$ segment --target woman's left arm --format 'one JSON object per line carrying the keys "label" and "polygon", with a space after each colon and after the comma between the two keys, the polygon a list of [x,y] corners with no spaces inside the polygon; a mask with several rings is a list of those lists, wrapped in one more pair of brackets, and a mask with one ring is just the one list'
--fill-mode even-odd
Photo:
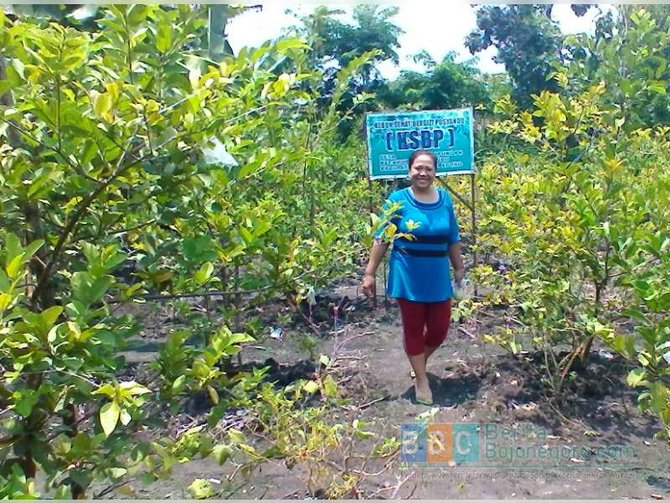
{"label": "woman's left arm", "polygon": [[451,264],[454,270],[454,280],[458,283],[463,279],[464,275],[464,269],[461,251],[461,242],[457,241],[449,246],[449,256]]}
{"label": "woman's left arm", "polygon": [[454,270],[454,280],[458,283],[464,278],[464,269],[461,251],[461,245],[459,228],[453,206],[453,202],[449,199],[448,212],[449,224],[448,251],[451,264]]}

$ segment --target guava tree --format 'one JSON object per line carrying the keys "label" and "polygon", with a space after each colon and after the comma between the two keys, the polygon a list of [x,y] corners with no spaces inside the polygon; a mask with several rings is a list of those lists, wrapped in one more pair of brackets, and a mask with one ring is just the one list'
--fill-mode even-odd
{"label": "guava tree", "polygon": [[[519,352],[521,335],[530,335],[532,344],[544,351],[548,382],[559,395],[575,367],[587,361],[596,338],[639,366],[629,377],[630,384],[649,388],[639,396],[643,407],[653,409],[667,425],[670,396],[668,385],[668,322],[662,311],[667,304],[666,274],[662,266],[668,245],[663,236],[667,236],[668,174],[662,166],[670,155],[666,127],[642,128],[636,114],[623,114],[617,102],[621,87],[607,82],[595,82],[580,92],[574,92],[570,86],[573,68],[555,74],[560,93],[543,92],[534,98],[534,109],[519,113],[508,99],[497,103],[498,110],[507,112],[509,118],[492,125],[493,132],[511,135],[529,145],[528,153],[508,153],[507,162],[492,161],[483,172],[486,237],[481,241],[487,252],[504,256],[510,261],[502,296],[517,308],[507,327],[492,337],[514,352]],[[634,97],[642,97],[648,93],[663,93],[650,72],[645,79],[636,81]],[[651,28],[643,11],[638,16],[637,37],[645,37]],[[621,321],[632,321],[636,332],[627,331]],[[600,45],[601,55],[615,57],[608,47]]]}
{"label": "guava tree", "polygon": [[[234,316],[212,319],[204,328],[207,346],[187,346],[183,331],[170,335],[150,383],[120,377],[126,368],[122,353],[141,327],[135,317],[119,314],[118,305],[149,294],[163,296],[217,289],[229,300],[244,292],[292,295],[321,283],[350,264],[357,250],[347,244],[351,223],[332,214],[333,194],[361,194],[362,183],[350,183],[357,167],[353,161],[345,172],[331,154],[328,136],[339,120],[334,108],[314,134],[309,119],[313,98],[302,83],[321,78],[308,67],[307,45],[297,39],[281,40],[215,63],[193,43],[203,36],[207,21],[201,10],[183,5],[175,8],[136,5],[106,7],[97,31],[81,31],[54,23],[45,27],[23,19],[9,20],[0,11],[0,209],[4,219],[0,239],[0,410],[0,451],[6,485],[28,494],[37,470],[45,471],[48,487],[59,488],[58,496],[83,497],[93,480],[120,481],[143,463],[149,474],[165,476],[171,464],[198,454],[225,453],[228,446],[215,447],[199,432],[179,441],[138,438],[167,407],[177,411],[185,394],[206,390],[216,407],[215,418],[238,401],[249,404],[246,393],[258,384],[260,376],[230,378],[220,368],[250,337],[236,331]],[[353,230],[365,226],[355,203],[342,210],[344,217],[357,215]],[[341,89],[365,58],[361,58],[342,71]],[[292,216],[306,219],[298,226]]]}

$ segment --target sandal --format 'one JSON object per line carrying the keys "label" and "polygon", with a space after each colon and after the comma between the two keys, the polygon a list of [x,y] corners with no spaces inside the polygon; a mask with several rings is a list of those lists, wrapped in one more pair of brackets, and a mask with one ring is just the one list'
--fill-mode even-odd
{"label": "sandal", "polygon": [[415,384],[414,389],[415,387],[415,398],[418,403],[425,405],[432,405],[433,403],[432,391],[429,388],[428,392],[421,392]]}

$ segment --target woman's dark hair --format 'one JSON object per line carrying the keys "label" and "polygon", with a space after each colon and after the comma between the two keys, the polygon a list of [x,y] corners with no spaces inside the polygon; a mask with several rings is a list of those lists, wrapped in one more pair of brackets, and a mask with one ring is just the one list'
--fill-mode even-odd
{"label": "woman's dark hair", "polygon": [[421,155],[426,155],[432,159],[434,164],[436,171],[438,166],[438,161],[436,155],[432,152],[424,149],[420,149],[413,152],[409,158],[408,169],[411,169],[411,167],[416,158]]}

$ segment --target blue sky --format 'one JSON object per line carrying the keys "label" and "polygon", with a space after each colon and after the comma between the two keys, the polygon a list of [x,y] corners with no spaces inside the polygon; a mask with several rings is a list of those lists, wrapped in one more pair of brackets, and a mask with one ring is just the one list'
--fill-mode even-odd
{"label": "blue sky", "polygon": [[[459,55],[459,61],[473,58],[463,44],[466,36],[475,26],[475,11],[468,3],[425,0],[421,2],[421,10],[416,7],[420,2],[411,1],[384,2],[384,5],[397,5],[401,10],[393,21],[406,32],[400,38],[401,47],[399,51],[401,61],[399,67],[389,63],[381,67],[382,74],[389,79],[395,78],[401,69],[421,69],[411,61],[411,56],[422,50],[427,50],[436,61],[440,61],[447,52],[454,51]],[[227,29],[229,40],[234,50],[238,50],[243,46],[258,46],[266,40],[280,35],[282,29],[296,23],[295,18],[284,13],[288,8],[304,16],[313,11],[319,2],[312,0],[300,2],[275,0],[267,1],[261,0],[253,3],[263,4],[263,12],[247,12],[233,19]],[[552,16],[559,24],[564,34],[593,31],[596,9],[591,9],[586,17],[578,18],[572,13],[569,4],[555,4]],[[503,67],[493,62],[494,48],[478,55],[480,69],[486,73],[503,71]],[[327,2],[328,7],[351,11],[352,2],[334,2]],[[604,9],[609,8],[604,5],[599,6]]]}

